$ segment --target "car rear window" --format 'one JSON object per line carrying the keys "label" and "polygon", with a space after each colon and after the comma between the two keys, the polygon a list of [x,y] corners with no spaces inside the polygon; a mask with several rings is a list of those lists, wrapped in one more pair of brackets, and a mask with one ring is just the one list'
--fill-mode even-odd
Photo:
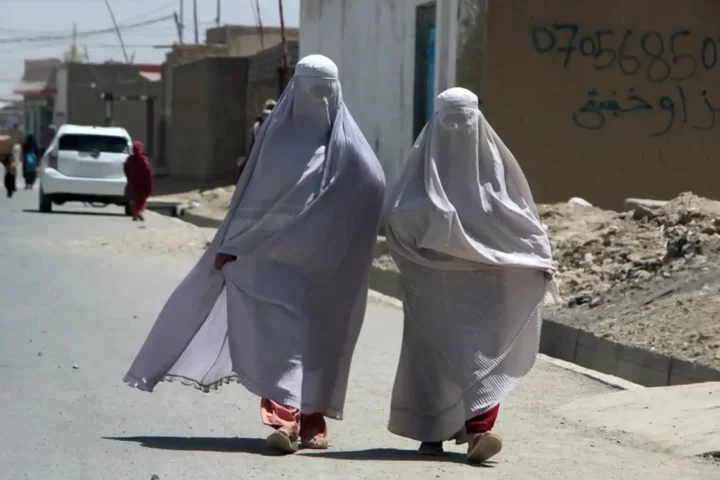
{"label": "car rear window", "polygon": [[59,138],[59,150],[72,151],[96,151],[108,153],[125,153],[129,154],[129,147],[128,140],[122,137],[106,135],[70,134],[66,134]]}

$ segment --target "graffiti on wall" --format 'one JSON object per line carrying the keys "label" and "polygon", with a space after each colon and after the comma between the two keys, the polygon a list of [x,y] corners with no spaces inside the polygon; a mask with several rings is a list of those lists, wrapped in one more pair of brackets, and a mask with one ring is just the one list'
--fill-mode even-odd
{"label": "graffiti on wall", "polygon": [[[579,25],[574,23],[532,24],[530,33],[533,50],[539,55],[556,56],[564,69],[569,69],[581,62],[586,62],[597,71],[616,70],[628,78],[630,86],[623,92],[614,90],[601,93],[597,88],[589,88],[584,102],[572,115],[572,122],[577,127],[593,131],[603,130],[612,117],[653,114],[662,115],[664,119],[660,128],[650,132],[650,136],[667,135],[679,122],[696,130],[707,130],[715,127],[720,109],[720,100],[713,100],[709,90],[702,90],[696,98],[690,98],[689,90],[684,86],[683,82],[720,67],[720,37],[697,35],[686,29],[680,29],[668,32],[601,29],[592,31],[583,31]],[[661,95],[647,96],[637,89],[635,83],[668,86]]]}

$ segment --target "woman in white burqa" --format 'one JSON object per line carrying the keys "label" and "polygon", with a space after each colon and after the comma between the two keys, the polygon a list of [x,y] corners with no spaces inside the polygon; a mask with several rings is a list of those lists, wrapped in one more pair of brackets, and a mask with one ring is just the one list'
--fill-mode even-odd
{"label": "woman in white burqa", "polygon": [[324,56],[312,55],[301,60],[283,95],[264,124],[236,188],[228,213],[206,253],[171,295],[124,380],[132,386],[151,392],[159,381],[177,379],[206,391],[234,380],[262,398],[261,415],[264,423],[276,429],[267,439],[271,447],[290,454],[299,448],[327,448],[327,431],[324,417],[342,419],[351,359],[364,318],[370,269],[384,195],[385,182],[380,164],[344,104],[336,65]]}
{"label": "woman in white burqa", "polygon": [[538,352],[543,302],[557,300],[550,243],[539,218],[529,187],[520,166],[478,109],[478,97],[468,90],[453,87],[437,97],[434,115],[419,137],[387,202],[386,239],[402,275],[404,298],[404,329],[401,353],[392,396],[389,431],[421,442],[421,454],[442,454],[442,441],[453,439],[460,444],[468,442],[468,462],[483,462],[501,451],[501,438],[491,432],[502,400],[510,394],[530,370]]}

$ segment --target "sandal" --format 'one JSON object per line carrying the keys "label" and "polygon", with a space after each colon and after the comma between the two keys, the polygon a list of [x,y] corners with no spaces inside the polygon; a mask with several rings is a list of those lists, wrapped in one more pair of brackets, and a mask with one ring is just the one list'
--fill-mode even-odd
{"label": "sandal", "polygon": [[298,442],[297,435],[290,429],[286,427],[281,427],[267,437],[266,442],[269,447],[279,452],[286,454],[292,454],[297,452],[298,448]]}
{"label": "sandal", "polygon": [[502,439],[498,435],[488,432],[487,433],[477,434],[471,437],[469,441],[467,453],[467,462],[474,464],[482,464],[499,453],[502,449]]}
{"label": "sandal", "polygon": [[439,456],[444,455],[443,442],[422,442],[418,450],[420,455],[429,456]]}
{"label": "sandal", "polygon": [[326,434],[315,434],[313,435],[306,435],[301,438],[301,444],[302,448],[308,449],[319,450],[324,450],[328,448],[329,444]]}

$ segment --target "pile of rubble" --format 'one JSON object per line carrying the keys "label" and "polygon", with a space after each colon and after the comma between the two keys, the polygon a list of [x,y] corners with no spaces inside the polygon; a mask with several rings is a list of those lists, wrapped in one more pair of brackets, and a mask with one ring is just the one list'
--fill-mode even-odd
{"label": "pile of rubble", "polygon": [[658,277],[668,279],[689,270],[693,271],[706,265],[709,258],[720,256],[720,203],[686,193],[666,203],[648,202],[635,202],[634,209],[623,213],[603,210],[577,202],[539,206],[541,217],[551,239],[562,296],[570,307],[585,305],[595,307],[602,303],[605,297],[630,289],[643,289],[646,283]]}

